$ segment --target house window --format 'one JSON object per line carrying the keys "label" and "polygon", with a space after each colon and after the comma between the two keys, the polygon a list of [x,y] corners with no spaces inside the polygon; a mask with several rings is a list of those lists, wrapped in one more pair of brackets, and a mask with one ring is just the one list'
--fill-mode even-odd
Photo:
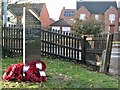
{"label": "house window", "polygon": [[119,32],[120,30],[120,25],[119,27]]}
{"label": "house window", "polygon": [[74,16],[74,12],[72,11],[65,11],[64,14],[64,16]]}
{"label": "house window", "polygon": [[70,23],[75,23],[75,20],[74,19],[70,19]]}
{"label": "house window", "polygon": [[108,33],[110,33],[110,25],[108,28]]}
{"label": "house window", "polygon": [[115,14],[110,14],[109,17],[110,22],[111,22],[112,24],[115,19]]}
{"label": "house window", "polygon": [[84,14],[80,14],[80,20],[85,20],[86,15]]}
{"label": "house window", "polygon": [[10,17],[8,17],[8,21],[10,21]]}
{"label": "house window", "polygon": [[62,27],[62,31],[69,32],[70,32],[70,27]]}
{"label": "house window", "polygon": [[99,16],[100,15],[95,15],[95,20],[98,20]]}

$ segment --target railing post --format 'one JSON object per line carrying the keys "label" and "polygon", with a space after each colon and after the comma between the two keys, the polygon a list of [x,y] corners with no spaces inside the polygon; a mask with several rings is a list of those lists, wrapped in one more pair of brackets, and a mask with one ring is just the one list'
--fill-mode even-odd
{"label": "railing post", "polygon": [[107,37],[106,51],[104,54],[105,54],[103,58],[103,60],[102,64],[100,68],[100,72],[104,72],[106,75],[109,71],[110,59],[111,56],[112,46],[113,37],[114,25],[110,25],[110,32]]}
{"label": "railing post", "polygon": [[84,36],[82,37],[81,50],[81,56],[82,64],[83,64],[87,63],[85,61],[86,56],[85,55],[86,50],[85,52],[86,47],[85,49],[86,44],[85,46],[86,38],[86,36]]}

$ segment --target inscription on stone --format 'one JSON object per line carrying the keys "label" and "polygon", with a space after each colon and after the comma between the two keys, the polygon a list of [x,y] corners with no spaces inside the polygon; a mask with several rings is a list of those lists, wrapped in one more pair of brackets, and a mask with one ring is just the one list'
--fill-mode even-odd
{"label": "inscription on stone", "polygon": [[26,63],[30,62],[31,61],[40,59],[41,55],[40,44],[41,44],[40,39],[40,28],[36,29],[32,29],[34,30],[27,29],[25,35],[25,59]]}

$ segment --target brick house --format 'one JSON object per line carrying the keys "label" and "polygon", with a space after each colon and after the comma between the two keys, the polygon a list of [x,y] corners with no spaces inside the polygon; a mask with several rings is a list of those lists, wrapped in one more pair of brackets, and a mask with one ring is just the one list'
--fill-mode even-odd
{"label": "brick house", "polygon": [[50,24],[54,23],[56,21],[51,18],[48,18],[50,19]]}
{"label": "brick house", "polygon": [[68,32],[72,31],[72,27],[73,28],[71,24],[62,18],[61,19],[51,24],[50,25],[51,30],[57,30],[60,31],[58,30]]}
{"label": "brick house", "polygon": [[74,22],[74,14],[76,11],[76,9],[65,9],[65,8],[64,6],[62,10],[61,11],[61,15],[60,13],[59,19],[63,19],[62,18],[71,24],[75,23]]}
{"label": "brick house", "polygon": [[120,8],[118,9],[119,13],[119,33],[120,31]]}
{"label": "brick house", "polygon": [[[25,6],[27,8],[31,9],[31,10],[39,19],[41,23],[41,27],[44,28],[49,28],[50,23],[48,11],[45,3],[39,3],[35,4],[37,3],[33,4],[35,3],[31,3],[29,4],[9,4],[7,8],[8,8],[7,14],[8,18],[8,21],[9,19],[8,23],[11,22],[15,21],[14,22],[14,24],[16,24],[20,23],[18,24],[22,23],[23,8]],[[12,14],[12,18],[11,16]],[[14,16],[14,20],[13,19]]]}
{"label": "brick house", "polygon": [[[77,4],[76,8],[76,12],[75,10],[74,15],[72,18],[74,19],[74,21],[77,19],[85,20],[86,18],[90,19],[88,18],[94,18],[92,19],[103,21],[104,24],[105,22],[105,32],[110,32],[110,24],[114,24],[115,26],[115,28],[113,32],[118,32],[118,28],[119,26],[118,21],[119,23],[119,19],[118,15],[119,16],[117,8],[117,3],[114,1],[77,1],[76,4],[77,2],[76,6]],[[63,16],[63,18],[66,18],[65,14],[64,16],[65,13],[66,12],[62,13],[62,16],[60,13],[60,17]],[[64,9],[61,11],[65,11]]]}

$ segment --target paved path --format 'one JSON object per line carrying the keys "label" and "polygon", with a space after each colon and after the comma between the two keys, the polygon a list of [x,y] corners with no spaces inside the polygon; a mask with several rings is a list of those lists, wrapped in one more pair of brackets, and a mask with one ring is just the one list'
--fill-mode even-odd
{"label": "paved path", "polygon": [[111,74],[115,74],[120,76],[120,48],[113,48],[111,54],[110,68],[109,71]]}

